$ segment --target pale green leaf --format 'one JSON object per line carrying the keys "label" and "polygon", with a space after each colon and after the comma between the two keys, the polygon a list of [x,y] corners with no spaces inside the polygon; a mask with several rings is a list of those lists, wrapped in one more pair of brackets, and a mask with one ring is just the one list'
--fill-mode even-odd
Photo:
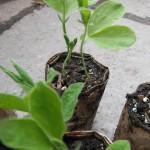
{"label": "pale green leaf", "polygon": [[103,3],[98,7],[96,9],[91,16],[89,20],[88,27],[88,35],[90,36],[98,32],[104,28],[109,26],[112,25],[112,24],[123,16],[125,12],[123,5],[119,3],[109,0],[110,1],[107,1]]}
{"label": "pale green leaf", "polygon": [[48,139],[41,129],[40,129],[34,121],[30,119],[7,119],[0,121],[0,141],[5,145],[11,148],[16,149],[37,150],[53,150],[51,145]]}
{"label": "pale green leaf", "polygon": [[24,102],[22,98],[12,95],[8,94],[0,93],[0,108],[9,109],[13,109],[22,111],[26,111],[24,112],[28,111],[28,107]]}
{"label": "pale green leaf", "polygon": [[32,116],[39,126],[43,129],[45,133],[49,138],[53,137],[58,139],[62,139],[63,136],[65,131],[65,124],[63,118],[62,108],[61,101],[56,92],[52,88],[47,86],[47,84],[40,82],[33,88],[33,89],[30,94],[30,99],[29,104],[30,102],[29,108],[30,106],[30,112]]}
{"label": "pale green leaf", "polygon": [[77,0],[44,0],[45,3],[49,6],[56,10],[58,12],[62,14],[64,13],[65,10],[66,17],[67,16],[76,9],[78,8],[78,5]]}
{"label": "pale green leaf", "polygon": [[109,146],[108,147],[106,150],[131,150],[131,148],[129,142],[126,140],[119,140],[115,142]]}
{"label": "pale green leaf", "polygon": [[12,63],[14,67],[22,79],[23,81],[32,86],[34,86],[34,83],[32,79],[28,73],[19,65],[13,61],[12,62]]}
{"label": "pale green leaf", "polygon": [[98,0],[88,0],[88,4],[91,5],[97,4],[95,3],[98,2]]}
{"label": "pale green leaf", "polygon": [[84,84],[79,82],[80,83],[71,84],[64,92],[61,98],[62,98],[63,104],[63,110],[64,118],[66,122],[70,120],[72,116],[76,105],[78,101],[78,97],[81,92],[83,88]]}
{"label": "pale green leaf", "polygon": [[52,68],[51,67],[48,71],[47,80],[48,85],[49,84],[54,80],[57,75],[59,75],[59,72]]}
{"label": "pale green leaf", "polygon": [[125,26],[112,26],[108,27],[104,29],[98,33],[94,34],[90,39],[94,41],[97,45],[103,48],[108,48],[114,50],[112,49],[117,50],[127,48],[134,44],[136,40],[136,37],[134,32],[129,28]]}

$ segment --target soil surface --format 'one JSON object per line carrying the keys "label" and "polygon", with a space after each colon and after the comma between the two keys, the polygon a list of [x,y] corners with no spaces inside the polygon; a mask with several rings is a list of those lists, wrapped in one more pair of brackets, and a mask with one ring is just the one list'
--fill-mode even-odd
{"label": "soil surface", "polygon": [[88,138],[83,138],[79,140],[80,139],[74,139],[72,138],[71,140],[71,138],[67,140],[65,140],[69,149],[70,150],[75,150],[77,146],[78,148],[78,146],[80,147],[79,150],[105,150],[106,148],[106,147],[102,140],[96,139],[98,138],[86,137]]}
{"label": "soil surface", "polygon": [[128,104],[128,110],[129,116],[131,119],[132,123],[136,126],[141,127],[149,131],[150,133],[150,83],[143,83],[145,84],[141,84],[137,89],[135,93],[131,94],[127,94]]}
{"label": "soil surface", "polygon": [[[107,77],[108,79],[108,72],[106,72],[106,68],[104,67],[100,64],[91,59],[90,55],[86,55],[85,53],[85,61],[88,73],[90,77],[90,79],[89,80],[85,74],[85,73],[81,59],[80,54],[76,53],[74,53],[73,56],[68,64],[65,69],[65,75],[64,77],[58,76],[60,77],[55,80],[54,80],[53,84],[57,89],[61,91],[66,90],[64,89],[70,85],[70,84],[78,82],[85,82],[85,86],[84,87],[83,92],[89,90],[96,85],[101,84],[104,82]],[[53,64],[53,68],[58,71],[61,72],[62,72],[62,68],[64,60],[66,56],[66,53],[62,53],[61,57],[59,58],[55,64]],[[100,67],[101,66],[103,67]]]}

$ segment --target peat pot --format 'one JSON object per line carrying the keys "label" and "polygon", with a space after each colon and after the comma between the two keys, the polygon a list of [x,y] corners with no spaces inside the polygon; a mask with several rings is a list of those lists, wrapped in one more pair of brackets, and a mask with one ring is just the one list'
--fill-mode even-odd
{"label": "peat pot", "polygon": [[94,131],[71,131],[73,132],[69,132],[65,134],[64,139],[64,140],[67,145],[69,150],[75,150],[76,146],[79,145],[80,145],[80,150],[105,150],[107,146],[110,146],[108,145],[112,144],[111,140],[102,134],[99,133]]}
{"label": "peat pot", "polygon": [[129,140],[131,144],[132,150],[150,150],[150,83],[146,83],[139,85],[137,89],[134,93],[130,94],[127,94],[127,101],[124,108],[122,113],[120,119],[118,126],[115,133],[115,140],[121,139],[125,139]]}
{"label": "peat pot", "polygon": [[[84,54],[88,72],[90,76],[90,80],[86,78],[85,72],[82,65],[81,57],[79,53],[73,53],[71,57],[71,61],[70,61],[68,66],[66,66],[66,73],[65,77],[58,77],[54,80],[53,85],[56,90],[61,93],[62,93],[63,89],[73,83],[80,82],[84,82],[85,84],[84,88],[79,97],[79,98],[74,114],[72,118],[69,122],[68,124],[68,128],[70,131],[75,130],[90,130],[92,127],[93,121],[95,117],[98,107],[107,83],[109,75],[109,71],[107,67],[104,66],[95,60],[92,56],[88,54]],[[48,69],[52,67],[56,70],[60,72],[62,71],[62,67],[64,60],[66,57],[66,52],[62,53],[57,54],[51,58],[49,60],[46,65],[45,76],[45,77],[47,81]]]}
{"label": "peat pot", "polygon": [[[0,120],[6,118],[10,117],[15,116],[15,113],[14,112],[10,110],[0,109]],[[0,150],[10,150],[10,149],[6,147],[2,144],[0,142]]]}

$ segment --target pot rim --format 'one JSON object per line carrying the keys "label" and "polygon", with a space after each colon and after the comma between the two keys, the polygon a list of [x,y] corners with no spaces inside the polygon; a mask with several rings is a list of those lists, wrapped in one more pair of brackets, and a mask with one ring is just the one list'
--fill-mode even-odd
{"label": "pot rim", "polygon": [[105,135],[97,131],[93,130],[88,130],[84,131],[86,130],[82,130],[80,131],[75,131],[67,132],[66,131],[65,136],[70,137],[79,137],[92,136],[92,135],[99,139],[103,139],[106,145],[108,145],[112,144],[112,141]]}

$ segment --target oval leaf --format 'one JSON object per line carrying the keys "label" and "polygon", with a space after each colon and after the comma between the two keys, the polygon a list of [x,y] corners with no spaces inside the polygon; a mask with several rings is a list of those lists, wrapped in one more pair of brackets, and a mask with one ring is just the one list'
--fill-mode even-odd
{"label": "oval leaf", "polygon": [[88,35],[90,36],[98,32],[104,28],[109,26],[112,25],[112,24],[123,16],[125,12],[124,7],[119,3],[112,1],[107,1],[103,3],[98,7],[97,8],[93,13],[90,18],[88,25]]}
{"label": "oval leaf", "polygon": [[83,83],[74,83],[76,84],[72,84],[66,89],[61,98],[62,98],[63,104],[63,110],[64,118],[66,122],[70,120],[72,116],[76,105],[78,101],[78,97],[82,90],[84,85]]}
{"label": "oval leaf", "polygon": [[134,32],[129,28],[125,26],[111,26],[109,27],[104,29],[98,33],[94,34],[90,39],[94,41],[97,45],[103,48],[107,48],[114,49],[114,50],[127,48],[134,44],[135,40],[136,42],[136,37]]}
{"label": "oval leaf", "polygon": [[30,97],[29,105],[31,114],[32,116],[38,124],[44,131],[49,138],[63,139],[61,138],[63,137],[65,130],[65,124],[63,119],[62,108],[61,102],[57,94],[52,88],[48,87],[45,83],[39,82],[32,91]]}
{"label": "oval leaf", "polygon": [[131,150],[131,148],[129,142],[126,140],[119,140],[115,142],[109,146],[106,150]]}
{"label": "oval leaf", "polygon": [[78,5],[77,0],[44,0],[45,3],[49,6],[56,10],[58,12],[62,14],[64,13],[64,10],[66,15],[66,16],[70,14],[73,10],[78,8]]}
{"label": "oval leaf", "polygon": [[16,149],[37,150],[52,150],[52,148],[48,139],[44,134],[42,131],[36,124],[33,120],[29,119],[6,119],[8,120],[4,120],[0,121],[0,142],[1,140],[3,144],[9,147]]}

